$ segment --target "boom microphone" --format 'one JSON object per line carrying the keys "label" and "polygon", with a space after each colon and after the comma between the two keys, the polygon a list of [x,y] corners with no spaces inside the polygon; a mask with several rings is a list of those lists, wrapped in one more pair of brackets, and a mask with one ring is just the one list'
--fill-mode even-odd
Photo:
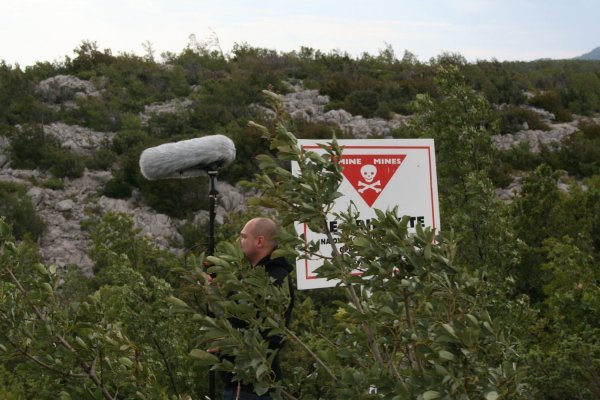
{"label": "boom microphone", "polygon": [[232,163],[235,158],[236,150],[233,141],[224,135],[214,135],[164,144],[144,150],[141,155],[139,163],[142,175],[149,180],[196,177],[205,174],[209,171],[224,167]]}

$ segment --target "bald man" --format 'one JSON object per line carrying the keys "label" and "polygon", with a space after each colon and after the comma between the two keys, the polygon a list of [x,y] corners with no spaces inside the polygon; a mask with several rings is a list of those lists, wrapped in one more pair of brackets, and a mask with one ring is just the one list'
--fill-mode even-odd
{"label": "bald man", "polygon": [[[263,268],[274,280],[275,285],[282,286],[286,277],[290,274],[293,268],[283,257],[272,259],[271,254],[277,246],[276,238],[278,233],[278,226],[271,218],[259,217],[248,221],[240,233],[240,242],[243,253],[253,268]],[[224,390],[223,400],[252,400],[256,399],[265,400],[271,399],[269,394],[259,396],[255,394],[253,388],[247,385],[238,386],[237,382],[232,382],[233,375],[229,374],[222,374]],[[288,278],[288,285],[290,293],[290,304],[285,314],[285,325],[288,327],[294,301],[294,293],[290,278]],[[282,348],[282,337],[276,336],[264,337],[269,341],[269,348],[273,350]],[[273,359],[272,366],[276,380],[281,380],[281,371],[278,353]],[[237,328],[246,328],[245,324],[232,321],[232,325]]]}

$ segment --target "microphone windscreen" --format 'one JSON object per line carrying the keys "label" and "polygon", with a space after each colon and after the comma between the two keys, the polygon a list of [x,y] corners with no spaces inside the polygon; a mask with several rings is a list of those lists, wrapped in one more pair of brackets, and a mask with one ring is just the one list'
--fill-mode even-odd
{"label": "microphone windscreen", "polygon": [[149,180],[196,177],[201,175],[205,175],[208,170],[215,170],[231,164],[235,158],[236,151],[233,141],[224,135],[212,135],[199,138],[164,144],[144,150],[141,155],[139,163],[142,175]]}

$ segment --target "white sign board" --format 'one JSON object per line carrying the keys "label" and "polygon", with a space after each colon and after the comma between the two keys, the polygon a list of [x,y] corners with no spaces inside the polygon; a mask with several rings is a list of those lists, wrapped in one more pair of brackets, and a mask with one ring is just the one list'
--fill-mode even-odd
{"label": "white sign board", "polygon": [[[344,195],[336,200],[332,212],[337,213],[346,211],[352,201],[357,208],[359,213],[356,223],[369,225],[371,219],[376,216],[374,209],[387,210],[398,206],[398,217],[410,215],[409,230],[414,232],[416,223],[439,231],[440,227],[435,154],[433,139],[357,139],[337,141],[343,150],[340,162],[343,166],[344,177],[338,191]],[[316,289],[336,286],[338,281],[318,278],[315,271],[321,264],[320,259],[299,259],[296,264],[298,289]],[[304,234],[307,241],[315,241],[320,243],[321,256],[331,256],[331,247],[325,235],[312,232],[304,223],[298,222],[296,228],[298,234]],[[299,140],[299,144],[303,149],[321,154],[326,153],[318,144],[327,144],[329,140]],[[332,214],[328,219],[330,230],[334,237],[337,224]],[[297,176],[300,172],[298,164],[292,162],[292,173]],[[344,243],[336,243],[339,249]]]}

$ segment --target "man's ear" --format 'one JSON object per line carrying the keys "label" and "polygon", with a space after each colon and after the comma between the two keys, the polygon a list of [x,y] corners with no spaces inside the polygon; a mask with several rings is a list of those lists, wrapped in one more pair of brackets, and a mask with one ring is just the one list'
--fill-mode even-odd
{"label": "man's ear", "polygon": [[261,235],[260,235],[256,237],[257,241],[256,247],[263,248],[266,242],[265,236]]}

